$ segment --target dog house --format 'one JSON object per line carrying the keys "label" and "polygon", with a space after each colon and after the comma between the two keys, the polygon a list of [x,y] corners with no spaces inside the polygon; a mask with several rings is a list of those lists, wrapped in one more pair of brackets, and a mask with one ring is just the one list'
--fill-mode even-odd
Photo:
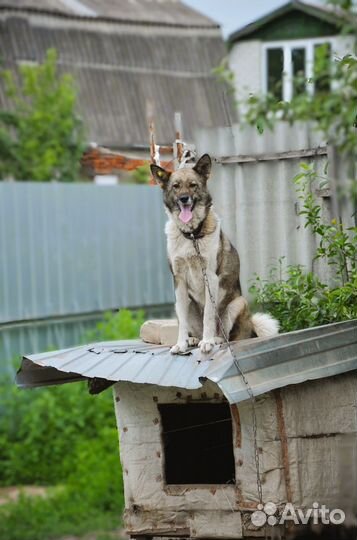
{"label": "dog house", "polygon": [[[252,402],[227,346],[217,346],[211,355],[202,355],[197,348],[184,355],[171,356],[168,347],[135,341],[102,343],[25,357],[17,376],[17,384],[23,388],[64,383],[84,379],[91,380],[95,388],[113,383],[114,403],[118,426],[125,495],[124,526],[131,537],[238,538],[264,537],[267,533],[264,523],[269,519],[269,528],[285,528],[280,519],[288,502],[300,511],[324,505],[331,509],[342,509],[346,516],[356,511],[357,419],[357,320],[280,335],[269,339],[253,339],[233,344],[235,353],[255,398],[256,435],[252,420]],[[258,451],[260,475],[264,507],[259,506],[255,447]]]}

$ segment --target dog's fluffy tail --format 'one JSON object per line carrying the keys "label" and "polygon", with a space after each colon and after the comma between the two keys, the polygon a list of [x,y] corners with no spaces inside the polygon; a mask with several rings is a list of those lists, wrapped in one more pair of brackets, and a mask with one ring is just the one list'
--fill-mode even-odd
{"label": "dog's fluffy tail", "polygon": [[258,337],[271,337],[277,335],[279,332],[279,322],[269,314],[261,313],[256,313],[252,315],[252,321],[255,332]]}

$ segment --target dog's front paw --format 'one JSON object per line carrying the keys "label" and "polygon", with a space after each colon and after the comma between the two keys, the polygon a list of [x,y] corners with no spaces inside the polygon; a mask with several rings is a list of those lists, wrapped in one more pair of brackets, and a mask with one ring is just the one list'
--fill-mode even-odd
{"label": "dog's front paw", "polygon": [[216,337],[208,339],[204,339],[199,342],[199,345],[201,352],[205,353],[209,353],[215,345],[218,345],[224,343],[224,339],[221,337],[216,336]]}
{"label": "dog's front paw", "polygon": [[188,345],[191,347],[197,346],[198,345],[200,340],[198,338],[194,337],[189,337],[188,340]]}
{"label": "dog's front paw", "polygon": [[188,345],[188,341],[186,340],[184,341],[179,342],[170,349],[171,354],[177,354],[184,353],[187,351]]}
{"label": "dog's front paw", "polygon": [[200,341],[199,346],[202,353],[209,353],[213,348],[215,344],[215,338],[211,338],[209,339],[204,339]]}

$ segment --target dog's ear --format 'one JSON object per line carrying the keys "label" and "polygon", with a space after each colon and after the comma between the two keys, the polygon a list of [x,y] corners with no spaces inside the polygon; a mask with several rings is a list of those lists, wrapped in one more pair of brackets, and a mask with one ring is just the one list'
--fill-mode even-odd
{"label": "dog's ear", "polygon": [[210,156],[207,154],[205,154],[201,156],[201,157],[197,162],[193,168],[200,176],[206,180],[208,180],[211,171],[211,167],[212,165]]}
{"label": "dog's ear", "polygon": [[151,163],[150,167],[152,175],[155,180],[160,186],[164,190],[167,185],[171,175],[171,172],[167,171],[161,167],[157,165]]}

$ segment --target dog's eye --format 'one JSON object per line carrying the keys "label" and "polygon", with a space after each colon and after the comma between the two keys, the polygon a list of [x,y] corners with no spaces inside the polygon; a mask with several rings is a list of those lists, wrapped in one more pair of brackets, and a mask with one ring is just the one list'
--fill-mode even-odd
{"label": "dog's eye", "polygon": [[190,187],[192,188],[196,188],[197,186],[197,184],[195,183],[190,183]]}
{"label": "dog's eye", "polygon": [[176,189],[180,188],[179,187],[179,185],[180,184],[177,183],[173,184],[173,188]]}

